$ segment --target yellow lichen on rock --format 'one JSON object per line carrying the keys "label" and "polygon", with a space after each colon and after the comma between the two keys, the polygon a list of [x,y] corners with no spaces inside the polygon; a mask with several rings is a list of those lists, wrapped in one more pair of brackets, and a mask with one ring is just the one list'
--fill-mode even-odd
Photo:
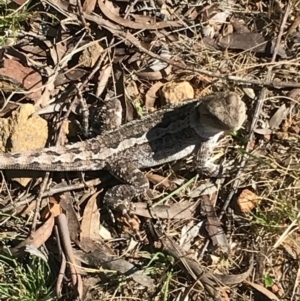
{"label": "yellow lichen on rock", "polygon": [[191,99],[194,98],[194,90],[190,83],[186,81],[182,81],[184,82],[171,82],[166,84],[162,89],[162,93],[165,99],[166,103],[176,104],[181,102],[187,99]]}
{"label": "yellow lichen on rock", "polygon": [[[13,112],[11,117],[7,118],[0,118],[0,150],[3,151],[10,152],[23,151],[32,149],[36,149],[45,147],[48,137],[48,128],[47,121],[37,115],[32,115],[35,111],[33,104],[24,104],[18,109]],[[31,178],[14,178],[14,180],[19,182],[21,185],[26,186]],[[15,171],[7,172],[8,176],[14,177]]]}

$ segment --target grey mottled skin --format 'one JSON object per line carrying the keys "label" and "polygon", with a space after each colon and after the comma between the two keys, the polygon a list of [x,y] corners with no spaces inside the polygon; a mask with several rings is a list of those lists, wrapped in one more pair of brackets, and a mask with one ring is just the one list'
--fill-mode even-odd
{"label": "grey mottled skin", "polygon": [[0,169],[12,169],[54,171],[82,171],[106,169],[127,184],[115,186],[106,193],[104,201],[111,209],[125,211],[128,205],[124,200],[143,193],[149,188],[149,184],[140,169],[153,166],[180,159],[194,152],[196,153],[195,160],[195,165],[203,173],[214,177],[220,175],[220,166],[210,163],[209,159],[218,139],[223,133],[239,129],[246,118],[245,105],[235,93],[220,92],[208,96],[202,99],[189,100],[179,105],[167,107],[148,115],[141,119],[130,122],[115,129],[107,131],[96,137],[88,140],[64,146],[46,148],[21,152],[0,154]]}

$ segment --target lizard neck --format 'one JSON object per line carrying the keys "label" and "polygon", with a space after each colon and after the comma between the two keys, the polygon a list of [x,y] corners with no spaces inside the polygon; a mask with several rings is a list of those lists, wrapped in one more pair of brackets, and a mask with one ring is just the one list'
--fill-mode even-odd
{"label": "lizard neck", "polygon": [[225,132],[221,130],[220,129],[210,125],[209,122],[204,122],[207,121],[207,117],[205,121],[204,118],[201,118],[198,106],[197,104],[191,111],[190,114],[190,122],[191,126],[200,137],[206,140],[217,137],[218,138]]}

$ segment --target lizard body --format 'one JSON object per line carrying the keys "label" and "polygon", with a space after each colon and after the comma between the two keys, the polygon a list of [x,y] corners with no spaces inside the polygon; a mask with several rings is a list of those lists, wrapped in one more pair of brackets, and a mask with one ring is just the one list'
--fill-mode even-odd
{"label": "lizard body", "polygon": [[106,169],[118,178],[122,179],[128,185],[117,185],[105,194],[104,201],[114,209],[120,205],[119,199],[129,198],[135,194],[139,194],[148,189],[149,184],[140,169],[154,166],[180,159],[196,151],[195,164],[205,174],[216,176],[220,174],[220,166],[210,163],[209,159],[218,139],[223,133],[239,129],[246,118],[245,105],[236,93],[219,92],[200,99],[188,100],[179,105],[172,105],[161,109],[140,119],[127,123],[115,129],[109,130],[94,138],[64,146],[59,146],[21,152],[6,153],[0,154],[0,169],[13,169],[56,171],[82,171]]}

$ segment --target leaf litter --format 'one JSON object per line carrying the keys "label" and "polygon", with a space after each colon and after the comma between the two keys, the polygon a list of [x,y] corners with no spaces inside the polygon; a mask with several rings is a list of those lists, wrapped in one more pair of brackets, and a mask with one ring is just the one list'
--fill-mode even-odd
{"label": "leaf litter", "polygon": [[[295,1],[240,3],[231,1],[204,3],[165,1],[81,1],[49,0],[26,6],[22,0],[11,4],[20,6],[5,18],[18,17],[17,12],[28,13],[27,19],[22,18],[14,29],[8,22],[1,36],[0,63],[1,139],[2,151],[13,151],[7,140],[17,141],[18,149],[32,149],[49,145],[69,143],[95,136],[108,127],[102,115],[111,114],[112,102],[117,105],[118,119],[113,126],[142,116],[168,103],[177,103],[187,98],[200,97],[216,91],[232,90],[241,95],[248,106],[248,119],[242,130],[232,136],[222,139],[215,155],[225,162],[241,162],[247,158],[245,166],[222,181],[195,176],[190,158],[151,170],[149,178],[155,193],[152,206],[145,200],[136,203],[134,231],[123,225],[120,217],[114,225],[102,204],[103,194],[108,187],[118,182],[103,171],[64,175],[53,173],[44,192],[40,183],[43,175],[25,172],[26,178],[33,179],[20,186],[15,184],[16,172],[11,177],[7,171],[2,178],[1,203],[1,231],[19,233],[19,238],[3,236],[0,247],[17,255],[20,251],[48,260],[48,253],[57,258],[54,269],[61,270],[54,291],[61,300],[119,298],[129,299],[134,296],[148,300],[161,299],[164,293],[168,300],[210,298],[216,300],[258,300],[263,295],[266,300],[295,300],[299,294],[298,210],[299,192],[299,125],[300,121],[299,98],[299,9]],[[55,207],[46,220],[42,210]],[[22,117],[21,113],[28,106],[32,107],[30,113]],[[176,261],[166,264],[167,256],[172,256]],[[38,225],[33,225],[33,212],[38,218]],[[37,144],[27,139],[28,135],[41,142]],[[214,191],[204,190],[204,186],[214,186]],[[277,266],[288,269],[284,275]],[[167,286],[166,273],[172,276]],[[256,117],[258,121],[254,127],[250,125]],[[52,205],[54,195],[56,206]],[[219,259],[215,263],[212,256]]]}

